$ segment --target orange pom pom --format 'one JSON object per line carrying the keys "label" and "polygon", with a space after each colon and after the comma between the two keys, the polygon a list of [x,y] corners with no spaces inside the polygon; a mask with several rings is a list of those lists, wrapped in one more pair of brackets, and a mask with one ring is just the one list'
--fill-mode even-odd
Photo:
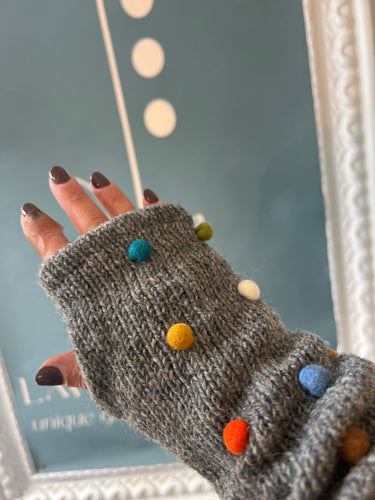
{"label": "orange pom pom", "polygon": [[328,357],[331,359],[337,358],[339,356],[338,352],[332,349],[328,348],[327,350],[328,354]]}
{"label": "orange pom pom", "polygon": [[357,427],[352,426],[347,428],[343,442],[341,447],[339,451],[340,456],[342,460],[350,464],[355,464],[364,456],[368,453],[370,449],[370,445],[369,440],[365,433]]}
{"label": "orange pom pom", "polygon": [[226,448],[233,454],[241,454],[245,449],[247,444],[248,438],[248,425],[245,421],[241,419],[237,419],[230,422],[224,427],[223,437]]}
{"label": "orange pom pom", "polygon": [[177,350],[184,350],[188,349],[192,346],[194,342],[194,338],[193,333],[191,329],[187,324],[179,323],[172,326],[168,331],[167,336],[167,340],[170,346]]}

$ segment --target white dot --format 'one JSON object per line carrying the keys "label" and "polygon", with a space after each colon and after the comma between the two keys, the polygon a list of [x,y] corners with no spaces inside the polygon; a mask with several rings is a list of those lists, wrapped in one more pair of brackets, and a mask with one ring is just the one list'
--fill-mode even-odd
{"label": "white dot", "polygon": [[254,282],[250,280],[244,280],[239,283],[238,288],[239,293],[243,296],[251,300],[258,300],[260,296],[260,291],[258,285]]}
{"label": "white dot", "polygon": [[166,137],[172,133],[176,125],[176,113],[172,105],[167,101],[163,99],[155,99],[146,106],[144,113],[144,120],[147,130],[153,135],[157,137]]}
{"label": "white dot", "polygon": [[163,68],[165,59],[163,50],[160,44],[155,40],[151,38],[143,38],[134,45],[132,52],[132,63],[136,71],[142,76],[146,78],[152,78],[159,74]]}
{"label": "white dot", "polygon": [[203,214],[202,213],[198,213],[193,215],[193,220],[194,226],[197,226],[202,223],[205,222],[205,218]]}
{"label": "white dot", "polygon": [[153,6],[153,0],[121,0],[122,7],[126,13],[130,16],[134,18],[141,18],[147,16],[151,10]]}

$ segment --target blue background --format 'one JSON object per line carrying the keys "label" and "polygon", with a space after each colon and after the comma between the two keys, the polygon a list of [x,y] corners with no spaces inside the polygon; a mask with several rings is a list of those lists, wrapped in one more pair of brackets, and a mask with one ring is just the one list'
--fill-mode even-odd
{"label": "blue background", "polygon": [[[259,284],[263,298],[277,311],[289,329],[305,329],[318,333],[335,347],[335,329],[331,302],[317,145],[301,2],[297,0],[230,0],[157,0],[148,17],[134,20],[125,13],[118,0],[105,1],[144,189],[151,188],[165,201],[180,203],[192,213],[202,212],[216,232],[210,244],[229,261],[242,278],[252,278]],[[0,344],[15,393],[20,423],[28,440],[37,468],[42,471],[143,464],[174,460],[122,422],[102,423],[99,412],[83,390],[80,396],[67,390],[64,398],[57,389],[36,386],[33,379],[40,365],[50,356],[71,349],[62,320],[35,281],[40,260],[22,234],[19,223],[21,204],[31,201],[64,225],[67,238],[76,239],[77,233],[48,190],[48,170],[54,165],[61,165],[74,175],[87,179],[97,169],[119,185],[135,203],[131,178],[95,4],[92,0],[2,0],[0,10],[0,156],[2,224],[0,306],[1,318]],[[131,64],[131,49],[143,37],[155,38],[165,50],[165,67],[159,76],[148,80],[138,75]],[[164,140],[151,135],[143,124],[143,111],[150,100],[161,97],[171,102],[177,113],[177,129]],[[43,427],[43,418],[93,413],[91,426],[66,429],[33,430],[32,421]],[[27,405],[21,391],[20,378],[26,381],[31,402]]]}

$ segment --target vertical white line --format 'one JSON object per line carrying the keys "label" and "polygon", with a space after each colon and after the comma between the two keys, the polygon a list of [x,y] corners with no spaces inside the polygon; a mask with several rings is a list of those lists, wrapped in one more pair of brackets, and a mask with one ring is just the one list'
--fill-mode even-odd
{"label": "vertical white line", "polygon": [[[375,177],[375,118],[374,114],[375,106],[375,75],[374,52],[374,39],[373,24],[374,14],[372,10],[375,6],[370,0],[362,0],[353,3],[357,44],[357,51],[359,74],[359,83],[361,90],[361,107],[360,112],[362,120],[362,127],[361,136],[363,143],[363,164],[365,180],[360,181],[366,185],[365,199],[361,203],[365,202],[367,206],[363,208],[363,215],[365,211],[368,218],[368,227],[366,227],[366,243],[370,256],[370,263],[365,272],[372,293],[366,295],[369,301],[367,306],[363,307],[362,295],[359,296],[363,315],[363,328],[355,329],[355,334],[358,339],[358,349],[355,353],[370,360],[375,361],[375,331],[374,327],[375,295]],[[361,257],[366,253],[361,249]],[[366,226],[362,224],[362,229]]]}
{"label": "vertical white line", "polygon": [[91,187],[89,182],[79,177],[75,176],[75,178],[81,186],[85,188],[90,194],[91,192]]}
{"label": "vertical white line", "polygon": [[138,208],[142,207],[143,192],[140,177],[133,141],[128,117],[127,113],[115,56],[109,27],[103,0],[96,0],[97,10],[104,41],[108,61],[113,84],[116,101],[119,114],[131,172],[136,199]]}
{"label": "vertical white line", "polygon": [[30,405],[31,403],[31,401],[28,389],[25,378],[23,377],[19,377],[19,382],[21,389],[21,390],[25,405]]}

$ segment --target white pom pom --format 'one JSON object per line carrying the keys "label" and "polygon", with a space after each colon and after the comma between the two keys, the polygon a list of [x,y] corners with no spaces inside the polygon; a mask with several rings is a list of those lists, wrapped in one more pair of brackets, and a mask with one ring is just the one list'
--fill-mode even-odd
{"label": "white pom pom", "polygon": [[244,280],[239,283],[238,288],[238,292],[243,296],[251,300],[255,300],[259,299],[260,295],[260,290],[257,284],[254,282],[250,280]]}

